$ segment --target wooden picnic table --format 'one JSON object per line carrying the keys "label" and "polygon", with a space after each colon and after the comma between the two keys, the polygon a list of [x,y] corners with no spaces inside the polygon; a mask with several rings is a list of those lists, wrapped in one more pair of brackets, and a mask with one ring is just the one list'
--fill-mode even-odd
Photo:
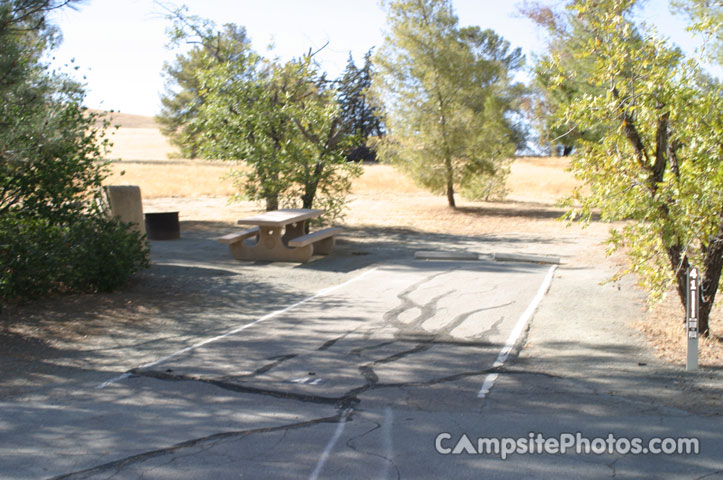
{"label": "wooden picnic table", "polygon": [[[306,224],[309,219],[317,218],[324,214],[324,210],[314,209],[281,209],[238,220],[237,224],[254,226],[253,228],[218,238],[220,242],[228,244],[233,257],[240,260],[306,262],[314,253],[327,254],[332,251],[335,243],[335,236],[341,229],[331,227],[306,235]],[[255,236],[256,241],[245,241]]]}

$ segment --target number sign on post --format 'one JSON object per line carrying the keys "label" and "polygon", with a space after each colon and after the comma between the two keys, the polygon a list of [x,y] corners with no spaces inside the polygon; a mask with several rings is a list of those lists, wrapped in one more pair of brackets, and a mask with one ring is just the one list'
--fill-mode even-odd
{"label": "number sign on post", "polygon": [[700,282],[698,268],[690,268],[687,273],[687,291],[686,314],[686,333],[688,345],[687,348],[687,355],[686,370],[690,371],[698,369],[698,321]]}

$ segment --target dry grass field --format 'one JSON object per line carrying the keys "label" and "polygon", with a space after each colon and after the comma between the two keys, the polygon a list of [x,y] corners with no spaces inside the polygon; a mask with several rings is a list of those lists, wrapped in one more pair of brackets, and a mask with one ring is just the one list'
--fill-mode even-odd
{"label": "dry grass field", "polygon": [[526,201],[533,199],[543,203],[555,203],[560,199],[570,194],[579,183],[568,170],[570,163],[569,159],[562,157],[518,157],[512,164],[508,184],[509,193],[507,199]]}
{"label": "dry grass field", "polygon": [[[578,183],[567,170],[570,161],[564,158],[527,157],[514,159],[508,181],[509,196],[504,202],[471,202],[460,199],[456,210],[448,208],[444,197],[429,194],[389,165],[366,165],[362,176],[354,181],[344,224],[355,227],[370,226],[404,228],[425,232],[469,235],[538,234],[542,235],[583,234],[579,227],[568,229],[556,219],[563,213],[556,205],[557,201],[570,193]],[[228,163],[168,159],[174,150],[159,132],[150,118],[124,114],[114,114],[114,123],[121,126],[112,137],[115,144],[109,158],[116,159],[108,183],[138,185],[142,190],[145,211],[180,210],[181,221],[192,222],[218,221],[234,223],[237,218],[259,210],[259,206],[249,202],[229,204],[226,199],[235,192],[231,180],[225,177],[234,165]],[[668,300],[648,313],[637,325],[647,336],[659,355],[674,363],[684,364],[686,347],[681,334],[681,308],[675,295],[669,295]],[[723,336],[701,342],[702,364],[723,366]],[[609,225],[594,223],[583,233],[604,237]],[[713,332],[723,332],[723,313],[717,308],[711,323]]]}
{"label": "dry grass field", "polygon": [[167,160],[169,155],[175,153],[175,149],[159,131],[158,126],[153,118],[144,116],[118,113],[106,114],[91,109],[92,112],[100,114],[110,121],[113,127],[120,127],[108,129],[109,137],[114,144],[107,156],[111,159],[128,161]]}
{"label": "dry grass field", "polygon": [[107,179],[108,184],[121,185],[138,185],[141,189],[144,200],[153,198],[176,197],[192,198],[205,197],[227,197],[235,193],[231,179],[226,178],[232,165],[222,163],[218,164],[199,161],[184,161],[149,162],[145,161],[125,161],[112,164],[112,175]]}

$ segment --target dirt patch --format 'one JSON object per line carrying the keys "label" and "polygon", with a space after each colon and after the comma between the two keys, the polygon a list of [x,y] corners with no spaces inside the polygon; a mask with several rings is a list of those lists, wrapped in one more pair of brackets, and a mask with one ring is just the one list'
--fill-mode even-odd
{"label": "dirt patch", "polygon": [[[662,303],[651,307],[644,318],[637,323],[636,327],[645,334],[650,344],[658,355],[670,363],[678,365],[685,365],[687,357],[687,339],[684,334],[684,328],[685,311],[675,291],[670,291]],[[710,315],[709,324],[710,331],[714,333],[708,338],[699,338],[699,362],[700,366],[723,367],[723,313],[719,305]]]}

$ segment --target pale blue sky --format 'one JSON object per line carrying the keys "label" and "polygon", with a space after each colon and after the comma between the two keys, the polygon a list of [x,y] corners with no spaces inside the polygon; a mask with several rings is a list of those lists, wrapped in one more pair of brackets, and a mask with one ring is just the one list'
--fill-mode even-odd
{"label": "pale blue sky", "polygon": [[[164,61],[172,59],[174,54],[165,48],[167,20],[163,18],[162,10],[151,0],[91,0],[77,11],[62,9],[52,17],[63,33],[64,42],[54,54],[58,65],[67,64],[72,58],[78,68],[76,75],[85,77],[89,93],[86,103],[88,107],[145,115],[155,115],[160,109],[159,93],[164,89],[161,73]],[[376,0],[187,0],[177,3],[189,5],[190,13],[214,20],[217,24],[234,23],[245,26],[255,49],[264,54],[268,44],[273,41],[275,54],[285,60],[299,55],[311,48],[316,49],[328,42],[328,46],[318,55],[324,69],[333,77],[338,76],[345,66],[350,50],[358,64],[368,49],[381,44],[386,15]],[[475,25],[493,29],[527,54],[541,52],[544,47],[544,38],[530,21],[517,15],[518,0],[452,0],[461,25]],[[643,15],[684,48],[691,50],[695,47],[685,32],[682,20],[670,15],[666,0],[649,0]]]}

